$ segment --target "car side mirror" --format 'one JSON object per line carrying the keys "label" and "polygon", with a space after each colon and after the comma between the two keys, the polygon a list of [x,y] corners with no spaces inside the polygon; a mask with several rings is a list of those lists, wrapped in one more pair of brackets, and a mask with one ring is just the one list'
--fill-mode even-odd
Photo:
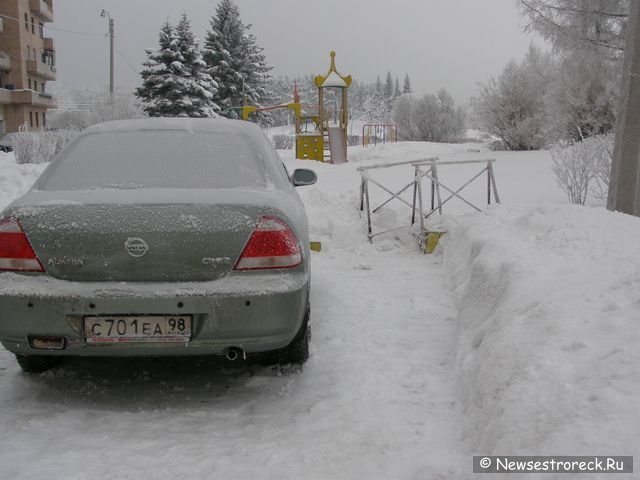
{"label": "car side mirror", "polygon": [[311,170],[307,169],[296,169],[293,173],[292,178],[292,182],[294,186],[307,186],[315,184],[317,180],[317,176],[315,172]]}

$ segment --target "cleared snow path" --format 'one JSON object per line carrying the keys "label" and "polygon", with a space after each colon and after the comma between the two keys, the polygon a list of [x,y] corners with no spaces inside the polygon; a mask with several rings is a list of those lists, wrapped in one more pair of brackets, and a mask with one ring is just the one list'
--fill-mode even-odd
{"label": "cleared snow path", "polygon": [[9,352],[0,352],[0,462],[3,478],[122,478],[221,478],[232,473],[243,478],[448,478],[453,465],[467,467],[455,456],[460,440],[450,353],[455,336],[454,314],[441,277],[439,261],[410,251],[378,251],[375,246],[364,247],[356,258],[343,252],[313,255],[313,320],[312,357],[301,371],[246,367],[208,360],[74,360],[52,372],[36,376],[22,375]]}
{"label": "cleared snow path", "polygon": [[[326,166],[325,182],[303,194],[312,218],[312,236],[329,245],[322,253],[312,254],[312,357],[302,370],[258,368],[208,359],[84,359],[69,361],[54,371],[35,376],[22,375],[10,353],[0,349],[0,478],[131,479],[211,479],[234,475],[238,478],[321,479],[428,479],[460,478],[470,471],[471,456],[462,456],[461,425],[452,363],[456,339],[455,310],[441,271],[441,257],[422,256],[413,245],[387,238],[369,246],[354,208],[356,181],[339,177]],[[330,230],[333,241],[323,235]]]}

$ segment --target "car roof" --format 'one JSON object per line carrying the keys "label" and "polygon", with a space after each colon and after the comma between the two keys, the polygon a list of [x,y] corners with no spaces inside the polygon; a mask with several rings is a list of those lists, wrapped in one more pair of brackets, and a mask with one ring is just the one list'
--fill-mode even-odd
{"label": "car roof", "polygon": [[250,122],[237,120],[230,120],[223,118],[170,118],[160,117],[158,118],[151,118],[111,121],[98,124],[89,127],[82,132],[83,135],[106,132],[156,131],[168,131],[173,130],[191,132],[245,133],[252,136],[261,131],[257,125]]}

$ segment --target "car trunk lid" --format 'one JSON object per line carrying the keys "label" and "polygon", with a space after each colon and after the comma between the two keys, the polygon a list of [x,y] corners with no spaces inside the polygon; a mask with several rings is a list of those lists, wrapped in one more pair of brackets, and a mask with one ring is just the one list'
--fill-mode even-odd
{"label": "car trunk lid", "polygon": [[177,282],[214,280],[230,272],[254,229],[263,207],[244,204],[104,204],[78,204],[38,206],[21,213],[20,218],[24,230],[47,274],[55,278],[76,281]]}

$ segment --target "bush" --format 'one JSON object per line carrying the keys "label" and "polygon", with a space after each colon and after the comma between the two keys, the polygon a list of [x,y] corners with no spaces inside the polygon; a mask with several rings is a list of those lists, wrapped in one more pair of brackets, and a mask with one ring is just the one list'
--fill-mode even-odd
{"label": "bush", "polygon": [[22,132],[17,135],[14,142],[14,150],[17,163],[21,164],[32,163],[45,163],[51,161],[65,145],[75,138],[79,132],[75,130],[66,129],[68,130],[56,130],[41,132]]}
{"label": "bush", "polygon": [[591,191],[593,197],[599,200],[606,200],[608,195],[610,179],[611,166],[613,155],[615,134],[612,133],[593,137],[585,141],[593,145],[593,148],[597,150],[594,182]]}
{"label": "bush", "polygon": [[488,145],[489,150],[494,151],[507,151],[509,150],[502,140],[492,140]]}
{"label": "bush", "polygon": [[567,194],[570,202],[575,204],[584,205],[590,192],[597,199],[606,198],[608,189],[613,139],[612,135],[596,136],[567,146],[557,147],[551,150],[553,161],[553,169],[559,185]]}
{"label": "bush", "polygon": [[348,146],[356,146],[360,145],[361,141],[361,139],[360,135],[348,135],[347,138],[347,142]]}
{"label": "bush", "polygon": [[295,144],[295,136],[290,135],[277,134],[272,136],[272,142],[277,150],[288,150],[292,149]]}
{"label": "bush", "polygon": [[136,99],[131,94],[125,93],[115,93],[113,98],[107,95],[102,94],[94,94],[90,97],[81,96],[68,101],[72,103],[75,102],[92,105],[88,110],[53,110],[48,118],[48,125],[54,128],[69,130],[82,130],[92,125],[108,121],[117,120],[143,118],[145,115],[139,107]]}
{"label": "bush", "polygon": [[418,100],[408,95],[401,96],[393,107],[393,120],[398,126],[400,139],[405,140],[439,142],[452,142],[458,140],[463,136],[465,127],[465,113],[460,107],[456,107],[453,98],[446,90],[442,89],[435,95],[427,94]]}

